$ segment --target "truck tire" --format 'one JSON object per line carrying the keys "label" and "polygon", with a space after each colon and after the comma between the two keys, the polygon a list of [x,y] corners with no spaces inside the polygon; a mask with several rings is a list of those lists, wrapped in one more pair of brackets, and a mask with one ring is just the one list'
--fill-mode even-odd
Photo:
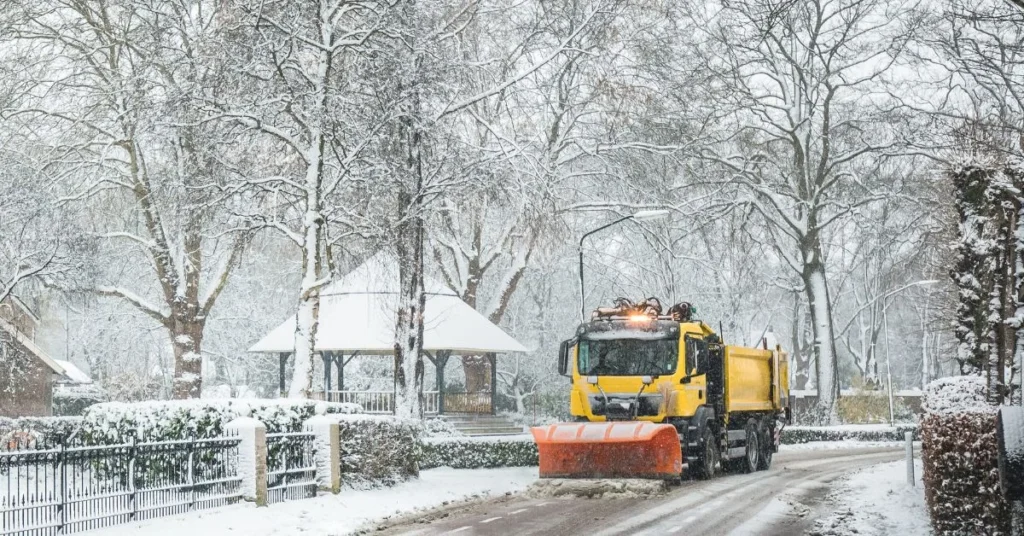
{"label": "truck tire", "polygon": [[745,428],[746,439],[745,442],[745,455],[741,460],[739,469],[744,473],[751,473],[757,470],[760,462],[761,446],[759,428],[755,420],[751,419],[747,424]]}
{"label": "truck tire", "polygon": [[770,468],[772,462],[774,450],[774,432],[768,421],[765,421],[760,428],[761,432],[760,437],[760,450],[757,467],[758,470],[766,470]]}
{"label": "truck tire", "polygon": [[1004,495],[1008,500],[1015,501],[1024,500],[1024,408],[1008,406],[1000,407],[997,417],[997,438],[998,460],[1001,487]]}
{"label": "truck tire", "polygon": [[705,480],[713,478],[719,457],[719,451],[713,431],[709,427],[705,429],[699,448],[701,453],[689,464],[690,473],[697,479]]}

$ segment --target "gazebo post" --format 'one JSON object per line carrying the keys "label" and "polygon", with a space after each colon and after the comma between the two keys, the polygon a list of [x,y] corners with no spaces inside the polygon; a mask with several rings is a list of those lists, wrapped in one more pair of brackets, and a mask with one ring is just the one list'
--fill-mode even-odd
{"label": "gazebo post", "polygon": [[285,379],[286,371],[286,364],[289,354],[285,352],[279,353],[279,392],[281,397],[284,397],[286,394],[286,383]]}
{"label": "gazebo post", "polygon": [[490,373],[491,391],[490,396],[491,414],[496,415],[495,396],[497,385],[496,357],[496,353],[488,353],[488,357],[490,364]]}
{"label": "gazebo post", "polygon": [[344,391],[344,371],[345,357],[343,352],[335,353],[335,360],[334,360],[336,380],[339,392]]}
{"label": "gazebo post", "polygon": [[444,375],[447,362],[452,352],[451,350],[442,350],[438,351],[435,363],[436,379],[438,394],[438,414],[443,415],[445,411],[444,402],[444,388],[445,386]]}
{"label": "gazebo post", "polygon": [[329,351],[321,352],[321,358],[323,362],[324,370],[324,400],[329,402],[329,393],[331,390],[331,383],[330,364],[333,360],[333,353]]}

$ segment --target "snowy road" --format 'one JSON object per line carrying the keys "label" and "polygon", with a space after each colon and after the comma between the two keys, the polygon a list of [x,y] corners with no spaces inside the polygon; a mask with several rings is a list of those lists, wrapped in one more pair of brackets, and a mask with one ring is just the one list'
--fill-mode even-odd
{"label": "snowy road", "polygon": [[903,454],[898,448],[865,448],[848,450],[794,451],[777,453],[772,470],[746,475],[721,476],[711,481],[688,481],[664,494],[646,498],[605,498],[601,499],[512,497],[430,512],[421,516],[399,520],[381,528],[380,534],[416,534],[503,535],[512,534],[559,535],[586,532],[603,535],[628,534],[666,534],[681,533],[709,535],[785,535],[800,534],[813,526],[815,515],[832,482],[844,474],[871,465],[900,459]]}

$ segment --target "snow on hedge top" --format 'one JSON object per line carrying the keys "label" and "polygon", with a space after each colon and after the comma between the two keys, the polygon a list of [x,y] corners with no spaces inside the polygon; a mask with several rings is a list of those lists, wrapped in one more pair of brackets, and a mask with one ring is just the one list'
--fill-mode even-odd
{"label": "snow on hedge top", "polygon": [[941,378],[930,383],[926,388],[922,407],[926,413],[941,414],[970,413],[991,413],[996,411],[996,407],[988,403],[986,399],[986,384],[984,378],[977,376],[956,376],[952,377]]}
{"label": "snow on hedge top", "polygon": [[[383,252],[374,256],[341,279],[323,288],[321,295],[316,345],[317,351],[359,351],[364,354],[390,354],[394,352],[395,330],[395,314],[399,300],[397,263],[390,254]],[[527,352],[526,348],[442,285],[428,279],[425,283],[427,296],[424,312],[424,349],[429,351],[444,350],[484,353]],[[294,348],[295,316],[292,316],[250,348],[249,352],[292,352]]]}
{"label": "snow on hedge top", "polygon": [[330,413],[352,414],[362,410],[358,405],[345,403],[329,403],[306,400],[218,400],[201,399],[173,401],[149,401],[133,403],[112,402],[94,405],[87,409],[83,421],[83,433],[91,442],[114,442],[123,441],[130,436],[157,440],[214,437],[219,436],[228,422],[239,417],[250,417],[260,420],[266,427],[268,432],[300,431],[305,421],[317,414]]}

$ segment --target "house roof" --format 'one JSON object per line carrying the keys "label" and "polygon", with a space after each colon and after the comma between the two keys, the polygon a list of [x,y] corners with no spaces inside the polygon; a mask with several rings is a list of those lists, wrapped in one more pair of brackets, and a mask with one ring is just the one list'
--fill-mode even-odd
{"label": "house roof", "polygon": [[0,329],[11,334],[15,341],[25,348],[33,355],[39,359],[51,369],[55,374],[64,375],[65,371],[56,361],[48,356],[46,352],[12,325],[4,319],[0,318]]}
{"label": "house roof", "polygon": [[68,379],[70,383],[81,384],[89,384],[93,382],[90,376],[83,371],[78,367],[69,361],[54,359],[54,360],[60,367],[64,369],[64,377]]}
{"label": "house roof", "polygon": [[[322,289],[316,345],[318,351],[358,352],[365,354],[392,354],[394,350],[396,314],[399,297],[398,263],[389,253],[379,253],[345,276]],[[524,352],[529,350],[463,301],[453,292],[437,282],[429,279],[424,282],[427,294],[424,315],[424,351],[449,350],[462,354]],[[274,329],[248,350],[251,352],[282,353],[294,351],[295,315]]]}

